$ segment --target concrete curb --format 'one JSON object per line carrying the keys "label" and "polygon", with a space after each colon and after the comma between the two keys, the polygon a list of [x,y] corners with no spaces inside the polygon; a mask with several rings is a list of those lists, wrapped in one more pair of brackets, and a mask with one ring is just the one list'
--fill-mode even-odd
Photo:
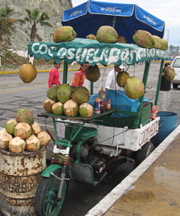
{"label": "concrete curb", "polygon": [[180,125],[178,125],[178,127],[164,139],[162,143],[157,147],[156,148],[143,162],[133,171],[119,184],[108,194],[98,203],[91,209],[88,212],[85,216],[102,216],[116,201],[132,187],[133,183],[135,183],[140,177],[151,165],[162,153],[172,142],[180,132]]}

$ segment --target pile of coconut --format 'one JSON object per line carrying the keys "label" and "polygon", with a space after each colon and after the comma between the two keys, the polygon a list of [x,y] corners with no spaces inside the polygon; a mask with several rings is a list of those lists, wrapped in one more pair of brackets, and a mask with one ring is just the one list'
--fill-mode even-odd
{"label": "pile of coconut", "polygon": [[0,148],[15,153],[21,153],[25,151],[36,151],[42,147],[42,146],[46,145],[50,142],[51,138],[47,132],[46,131],[42,131],[40,125],[35,121],[34,120],[34,116],[28,109],[22,108],[20,109],[19,109],[16,115],[16,118],[8,120],[5,125],[5,128],[1,129],[0,132]]}
{"label": "pile of coconut", "polygon": [[69,117],[74,117],[79,115],[82,117],[88,117],[92,116],[94,111],[93,106],[91,106],[88,102],[90,95],[89,90],[85,87],[81,86],[81,87],[70,86],[69,84],[62,84],[59,86],[52,86],[54,87],[48,89],[47,91],[47,95],[48,99],[46,99],[43,103],[43,107],[46,112],[55,114],[56,115],[65,115]]}

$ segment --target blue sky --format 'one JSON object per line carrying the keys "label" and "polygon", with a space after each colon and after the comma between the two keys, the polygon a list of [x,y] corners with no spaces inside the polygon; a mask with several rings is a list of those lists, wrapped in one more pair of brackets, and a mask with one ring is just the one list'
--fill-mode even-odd
{"label": "blue sky", "polygon": [[[99,0],[97,1],[112,2],[125,3],[136,4],[145,10],[162,20],[165,21],[165,32],[164,39],[168,40],[170,46],[171,45],[176,46],[180,46],[180,5],[178,0],[170,0],[172,1],[166,0],[154,0],[150,1],[140,0]],[[74,6],[76,6],[82,3],[88,1],[86,0],[72,0],[73,7]]]}

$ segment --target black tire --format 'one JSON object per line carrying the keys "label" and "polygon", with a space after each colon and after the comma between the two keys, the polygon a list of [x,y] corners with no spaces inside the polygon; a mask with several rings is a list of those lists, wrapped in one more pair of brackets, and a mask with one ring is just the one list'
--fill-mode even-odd
{"label": "black tire", "polygon": [[135,153],[135,167],[139,165],[142,161],[148,157],[155,148],[153,144],[154,143],[148,142],[146,144],[142,146],[142,148]]}
{"label": "black tire", "polygon": [[178,84],[173,83],[173,88],[177,89],[178,88]]}
{"label": "black tire", "polygon": [[[67,180],[65,180],[63,186],[62,197],[59,199],[56,198],[60,182],[56,177],[51,175],[51,177],[47,178],[45,178],[43,177],[39,184],[36,192],[35,201],[35,211],[37,216],[57,216],[60,211],[61,211],[66,196],[68,184]],[[61,169],[59,169],[54,172],[54,174],[59,177],[60,177],[61,171]]]}

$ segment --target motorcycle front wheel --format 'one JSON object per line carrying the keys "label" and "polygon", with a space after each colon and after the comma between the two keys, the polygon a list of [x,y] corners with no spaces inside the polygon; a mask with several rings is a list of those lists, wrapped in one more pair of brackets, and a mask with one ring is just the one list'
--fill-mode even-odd
{"label": "motorcycle front wheel", "polygon": [[61,178],[60,177],[61,173],[61,169],[59,169],[54,172],[55,176],[53,175],[52,175],[48,178],[44,178],[43,176],[42,180],[39,183],[36,193],[35,198],[35,211],[37,216],[57,216],[61,210],[66,196],[68,184],[67,180],[65,180],[63,184],[62,193],[60,198],[57,198],[57,195],[59,187],[60,181],[57,177]]}

